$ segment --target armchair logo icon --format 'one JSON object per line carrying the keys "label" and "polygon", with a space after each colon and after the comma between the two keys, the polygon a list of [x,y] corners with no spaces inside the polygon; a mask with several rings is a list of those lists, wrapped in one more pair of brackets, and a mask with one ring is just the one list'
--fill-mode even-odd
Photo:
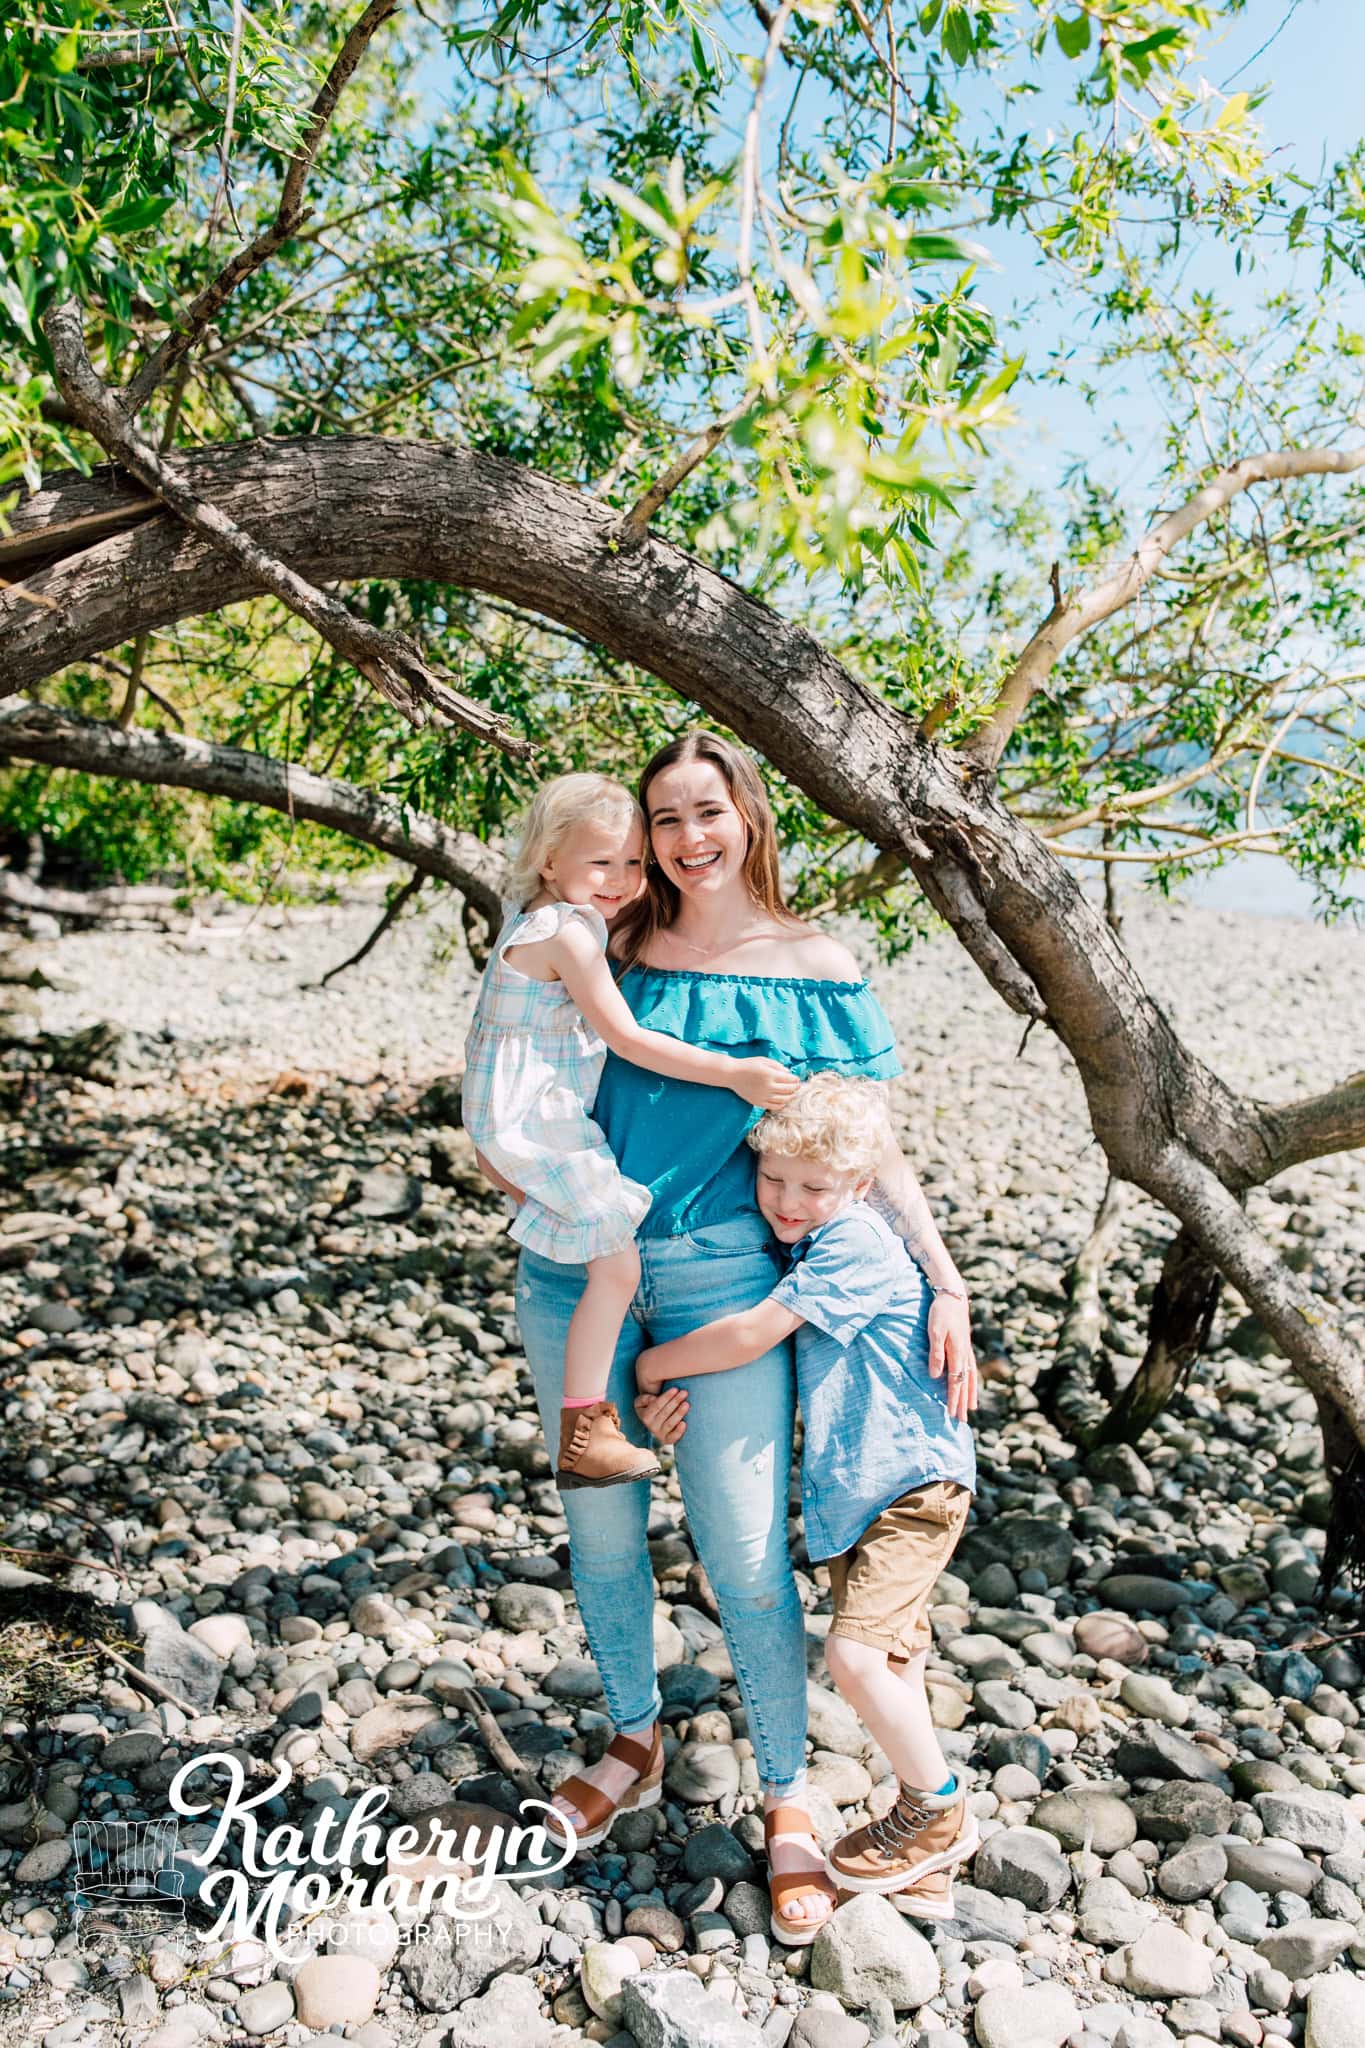
{"label": "armchair logo icon", "polygon": [[75,1858],[75,1904],[78,1924],[90,1933],[172,1929],[185,1923],[185,1872],[177,1866],[179,1817],[172,1815],[151,1820],[131,1821],[76,1820],[71,1833]]}

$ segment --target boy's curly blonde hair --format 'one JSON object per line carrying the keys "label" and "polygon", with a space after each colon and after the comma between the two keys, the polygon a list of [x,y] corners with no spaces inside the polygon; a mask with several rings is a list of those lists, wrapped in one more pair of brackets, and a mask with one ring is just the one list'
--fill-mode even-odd
{"label": "boy's curly blonde hair", "polygon": [[633,794],[620,782],[600,773],[575,772],[562,775],[544,784],[536,793],[522,821],[517,845],[510,864],[509,893],[522,907],[531,901],[542,887],[542,871],[572,830],[583,822],[615,826],[643,819]]}
{"label": "boy's curly blonde hair", "polygon": [[870,1079],[847,1077],[833,1071],[822,1071],[804,1083],[784,1109],[768,1112],[748,1134],[748,1143],[760,1153],[813,1159],[839,1173],[854,1173],[860,1178],[874,1173],[892,1133],[882,1084]]}

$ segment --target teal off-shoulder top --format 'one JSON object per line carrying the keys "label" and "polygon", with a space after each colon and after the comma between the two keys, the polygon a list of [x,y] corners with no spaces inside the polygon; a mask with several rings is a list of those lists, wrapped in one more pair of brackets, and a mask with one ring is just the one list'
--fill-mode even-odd
{"label": "teal off-shoulder top", "polygon": [[[901,1072],[889,1021],[866,982],[736,975],[637,966],[625,971],[618,986],[640,1025],[697,1046],[738,1056],[773,1058],[805,1077],[826,1069],[883,1080]],[[650,1188],[653,1203],[638,1233],[645,1238],[674,1236],[757,1212],[754,1190],[754,1156],[744,1138],[761,1113],[729,1090],[660,1077],[608,1053],[593,1112],[625,1176]]]}

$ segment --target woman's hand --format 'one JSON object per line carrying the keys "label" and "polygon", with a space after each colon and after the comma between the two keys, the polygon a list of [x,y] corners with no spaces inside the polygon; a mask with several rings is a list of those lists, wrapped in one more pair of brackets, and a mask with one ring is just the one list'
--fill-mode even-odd
{"label": "woman's hand", "polygon": [[941,1292],[933,1297],[928,1319],[930,1377],[947,1376],[946,1401],[949,1419],[966,1421],[979,1400],[979,1381],[972,1343],[969,1307],[965,1300],[956,1295]]}
{"label": "woman's hand", "polygon": [[777,1062],[766,1058],[752,1058],[734,1062],[737,1071],[731,1083],[732,1090],[753,1106],[766,1110],[780,1109],[790,1102],[801,1084],[797,1076]]}
{"label": "woman's hand", "polygon": [[648,1347],[638,1355],[636,1362],[636,1372],[637,1384],[642,1394],[657,1394],[664,1382],[664,1375],[653,1366],[652,1362],[656,1355],[657,1347]]}
{"label": "woman's hand", "polygon": [[651,1435],[659,1442],[666,1445],[675,1443],[685,1432],[688,1396],[684,1388],[668,1387],[659,1392],[640,1395],[634,1403],[635,1412]]}

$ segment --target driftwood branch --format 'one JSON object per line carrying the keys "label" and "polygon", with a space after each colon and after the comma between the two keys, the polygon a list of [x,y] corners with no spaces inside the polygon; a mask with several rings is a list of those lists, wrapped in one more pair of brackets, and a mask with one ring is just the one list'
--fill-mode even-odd
{"label": "driftwood branch", "polygon": [[496,925],[499,915],[502,862],[484,843],[424,815],[408,813],[374,793],[269,757],[176,734],[121,728],[45,706],[24,702],[0,704],[0,754],[97,775],[178,788],[258,805],[338,831],[454,887]]}
{"label": "driftwood branch", "polygon": [[30,874],[0,867],[0,908],[21,913],[34,913],[89,922],[107,919],[154,923],[173,907],[178,892],[164,885],[113,885],[87,890],[74,890],[44,885]]}
{"label": "driftwood branch", "polygon": [[1043,686],[1065,649],[1077,638],[1134,600],[1172,549],[1251,486],[1261,482],[1320,474],[1348,474],[1365,466],[1364,446],[1353,449],[1289,448],[1247,457],[1225,468],[1183,504],[1154,525],[1115,572],[1091,588],[1066,598],[1062,592],[1057,564],[1052,572],[1053,605],[1007,678],[987,719],[963,746],[962,752],[982,767],[993,769],[1038,690]]}
{"label": "driftwood branch", "polygon": [[245,249],[240,250],[192,302],[183,319],[136,374],[118,401],[129,420],[136,417],[162,382],[202,336],[243,281],[260,268],[289,240],[308,215],[304,200],[306,183],[341,94],[376,32],[395,11],[399,0],[371,0],[348,34],[315,99],[310,122],[289,161],[276,215]]}
{"label": "driftwood branch", "polygon": [[1095,1414],[1095,1368],[1103,1346],[1102,1282],[1120,1231],[1128,1192],[1123,1182],[1110,1176],[1091,1227],[1066,1276],[1068,1306],[1058,1330],[1054,1360],[1038,1392],[1046,1411],[1070,1435]]}
{"label": "driftwood branch", "polygon": [[321,976],[316,986],[321,989],[350,968],[359,964],[370,954],[386,932],[398,919],[406,907],[419,893],[427,878],[420,870],[414,870],[410,877],[393,892],[380,918],[360,946],[352,953]]}
{"label": "driftwood branch", "polygon": [[404,634],[383,631],[360,619],[340,601],[291,569],[213,504],[195,494],[180,474],[140,435],[94,369],[86,349],[80,307],[72,300],[51,308],[44,321],[59,386],[84,427],[107,452],[194,531],[237,562],[342,655],[412,724],[421,729],[433,713],[521,758],[530,753],[530,744],[513,736],[508,719],[491,713],[454,689],[427,664],[415,642]]}

